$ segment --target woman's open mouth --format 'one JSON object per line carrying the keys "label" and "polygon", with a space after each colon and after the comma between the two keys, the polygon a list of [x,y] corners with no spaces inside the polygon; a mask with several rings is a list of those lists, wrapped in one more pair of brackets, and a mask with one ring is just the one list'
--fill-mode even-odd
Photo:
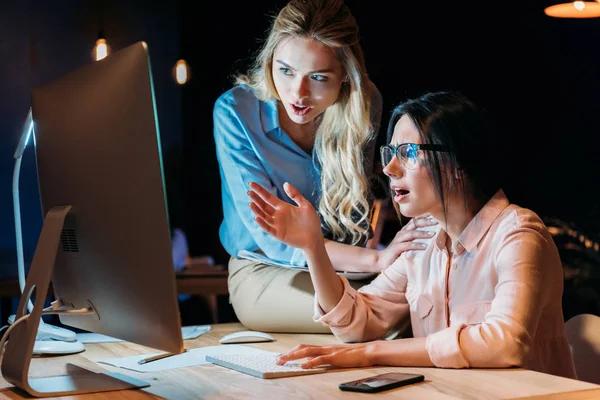
{"label": "woman's open mouth", "polygon": [[293,104],[291,104],[292,109],[295,115],[300,116],[304,116],[312,110],[312,107],[308,106],[304,106]]}
{"label": "woman's open mouth", "polygon": [[395,194],[394,199],[395,202],[398,203],[404,200],[409,196],[410,192],[411,191],[405,190],[407,189],[393,188]]}

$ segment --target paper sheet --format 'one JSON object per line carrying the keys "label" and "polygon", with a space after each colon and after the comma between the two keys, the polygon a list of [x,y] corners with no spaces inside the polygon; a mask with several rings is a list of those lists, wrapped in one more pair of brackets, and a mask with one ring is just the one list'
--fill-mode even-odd
{"label": "paper sheet", "polygon": [[84,344],[95,343],[105,343],[122,342],[123,340],[112,337],[105,335],[89,332],[91,333],[77,333],[76,336],[79,341]]}
{"label": "paper sheet", "polygon": [[197,325],[195,326],[190,326],[182,327],[182,334],[183,340],[185,340],[194,339],[207,332],[210,331],[211,327],[210,325]]}
{"label": "paper sheet", "polygon": [[238,354],[268,354],[274,356],[281,353],[275,352],[271,352],[247,346],[228,344],[230,345],[222,345],[197,348],[189,350],[185,353],[171,356],[144,364],[137,364],[140,360],[157,355],[162,353],[156,353],[104,360],[98,362],[139,372],[153,372],[176,368],[189,367],[204,364],[210,364],[205,359],[206,355],[218,355],[235,353]]}
{"label": "paper sheet", "polygon": [[[103,343],[122,342],[123,340],[108,336],[100,334],[94,333],[79,333],[75,335],[79,341],[85,344],[90,343]],[[197,325],[195,326],[190,326],[182,327],[182,334],[183,340],[194,339],[207,332],[211,329],[210,325]]]}

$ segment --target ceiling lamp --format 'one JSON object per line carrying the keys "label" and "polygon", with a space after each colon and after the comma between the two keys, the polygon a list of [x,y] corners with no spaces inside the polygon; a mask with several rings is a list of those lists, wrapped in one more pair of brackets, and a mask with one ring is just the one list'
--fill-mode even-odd
{"label": "ceiling lamp", "polygon": [[97,39],[92,54],[93,59],[96,61],[102,60],[108,56],[110,52],[110,48],[109,47],[102,31],[99,31]]}
{"label": "ceiling lamp", "polygon": [[182,85],[189,81],[191,73],[190,67],[184,59],[179,59],[174,68],[174,77],[178,84]]}
{"label": "ceiling lamp", "polygon": [[559,4],[545,8],[544,12],[547,16],[559,18],[595,18],[600,17],[600,0],[598,1],[576,1],[568,3]]}

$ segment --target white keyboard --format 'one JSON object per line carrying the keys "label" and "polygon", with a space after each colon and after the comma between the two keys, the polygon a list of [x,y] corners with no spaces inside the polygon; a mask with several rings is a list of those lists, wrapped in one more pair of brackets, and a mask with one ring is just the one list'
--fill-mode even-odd
{"label": "white keyboard", "polygon": [[327,369],[322,367],[309,369],[304,369],[300,367],[300,362],[289,362],[284,365],[280,365],[276,364],[277,356],[268,354],[222,354],[220,355],[206,355],[206,361],[247,374],[264,379],[313,374],[325,372]]}

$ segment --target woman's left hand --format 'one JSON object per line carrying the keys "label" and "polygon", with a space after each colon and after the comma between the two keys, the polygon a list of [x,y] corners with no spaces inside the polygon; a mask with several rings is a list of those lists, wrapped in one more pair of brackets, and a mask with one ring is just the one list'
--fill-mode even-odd
{"label": "woman's left hand", "polygon": [[370,343],[358,343],[354,344],[345,344],[320,346],[306,345],[302,344],[297,346],[288,352],[279,356],[277,363],[282,365],[289,361],[306,358],[308,359],[300,365],[303,368],[313,368],[322,365],[329,365],[339,367],[364,367],[374,365],[369,362],[368,352]]}

